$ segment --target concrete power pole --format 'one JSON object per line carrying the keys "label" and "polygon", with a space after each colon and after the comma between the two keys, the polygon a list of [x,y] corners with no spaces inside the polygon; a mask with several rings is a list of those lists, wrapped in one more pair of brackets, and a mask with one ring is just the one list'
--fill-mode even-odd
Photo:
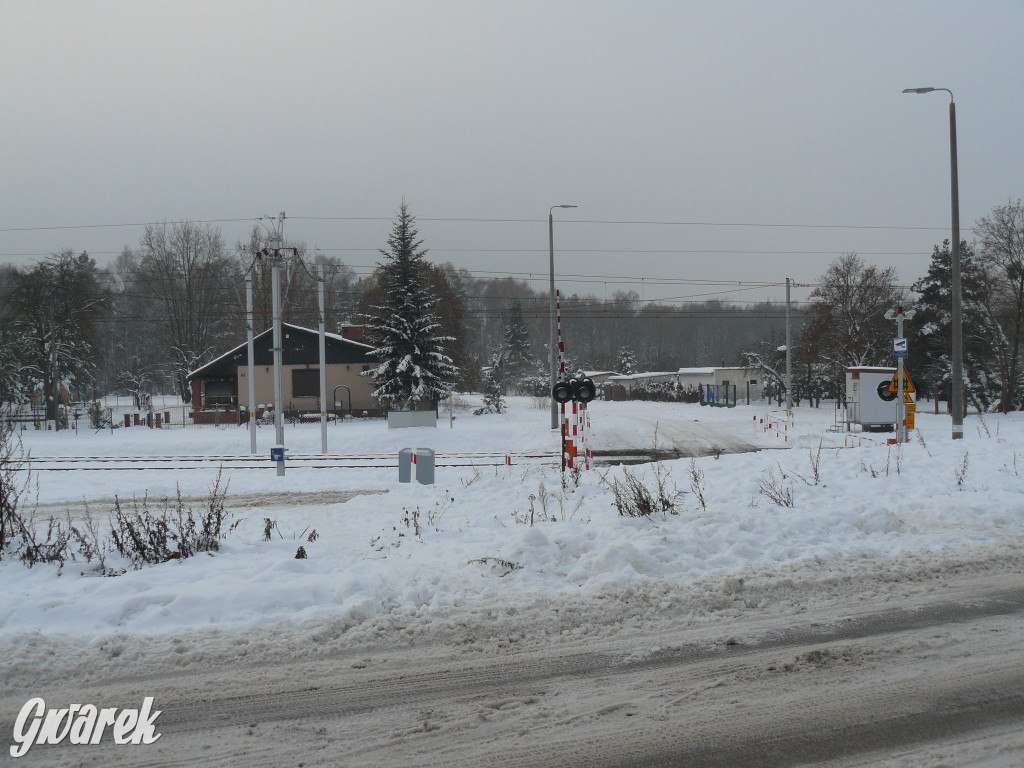
{"label": "concrete power pole", "polygon": [[[277,448],[284,449],[282,358],[283,348],[281,306],[281,284],[280,273],[283,259],[280,252],[283,238],[283,225],[286,213],[281,212],[275,230],[271,235],[270,259],[272,268],[273,335],[274,397],[275,439]],[[278,476],[285,475],[285,463],[282,459],[278,463],[277,472]]]}
{"label": "concrete power pole", "polygon": [[787,416],[792,416],[792,399],[791,354],[791,325],[790,321],[791,315],[791,278],[786,277],[786,357],[785,366],[786,370],[785,374],[786,378],[786,410]]}
{"label": "concrete power pole", "polygon": [[255,421],[255,383],[253,309],[253,291],[251,271],[246,275],[246,306],[247,348],[248,363],[247,367],[248,383],[248,426],[250,434],[250,451],[253,456],[257,454],[256,426]]}
{"label": "concrete power pole", "polygon": [[963,423],[965,411],[963,373],[962,306],[960,238],[958,188],[957,152],[955,105],[950,91],[949,117],[950,133],[952,237],[951,250],[951,292],[952,296],[951,339],[951,356],[952,370],[951,383],[952,439],[963,439]]}
{"label": "concrete power pole", "polygon": [[320,407],[321,439],[322,454],[327,454],[327,424],[326,399],[327,395],[326,374],[325,310],[325,266],[321,263],[318,267],[319,335],[319,373]]}

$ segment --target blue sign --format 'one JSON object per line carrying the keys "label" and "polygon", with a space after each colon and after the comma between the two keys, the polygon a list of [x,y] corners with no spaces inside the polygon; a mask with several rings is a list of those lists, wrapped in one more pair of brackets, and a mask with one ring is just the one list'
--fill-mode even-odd
{"label": "blue sign", "polygon": [[907,342],[907,338],[895,338],[893,341],[893,352],[894,358],[903,358],[907,357],[908,351]]}

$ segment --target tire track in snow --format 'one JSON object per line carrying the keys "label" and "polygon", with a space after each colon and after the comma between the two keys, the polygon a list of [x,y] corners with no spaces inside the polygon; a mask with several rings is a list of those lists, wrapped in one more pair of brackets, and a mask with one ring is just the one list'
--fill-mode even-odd
{"label": "tire track in snow", "polygon": [[[249,667],[254,694],[234,696],[205,691],[206,702],[157,697],[163,744],[128,751],[99,748],[120,765],[486,765],[705,766],[780,765],[817,761],[933,741],[1024,718],[1024,654],[1013,640],[1024,626],[1024,587],[979,594],[967,602],[938,601],[916,608],[894,608],[840,621],[821,609],[792,626],[754,630],[754,640],[679,646],[637,658],[630,643],[601,642],[592,650],[534,652],[478,662],[432,662],[421,648],[412,662],[354,669],[350,658],[341,669],[326,661],[285,666],[274,680]],[[80,754],[63,747],[35,747],[29,755],[53,765]],[[318,679],[324,683],[281,689],[283,680]],[[753,631],[741,620],[734,627],[741,638]],[[232,677],[229,669],[213,673],[213,680]]]}

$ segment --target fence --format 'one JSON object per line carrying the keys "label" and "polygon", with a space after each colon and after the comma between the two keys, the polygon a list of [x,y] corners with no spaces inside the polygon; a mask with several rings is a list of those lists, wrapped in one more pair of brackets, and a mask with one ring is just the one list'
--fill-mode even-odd
{"label": "fence", "polygon": [[192,406],[175,397],[152,398],[151,407],[143,409],[138,408],[133,398],[109,396],[95,401],[73,402],[65,406],[61,406],[59,424],[46,419],[45,409],[38,405],[26,404],[3,404],[0,408],[0,421],[14,424],[22,431],[31,429],[42,430],[69,429],[74,431],[96,429],[93,410],[98,403],[101,429],[145,428],[174,429],[212,427],[233,427],[246,422],[246,414],[227,408],[200,412],[198,420],[194,417]]}
{"label": "fence", "polygon": [[700,399],[701,405],[705,405],[719,407],[735,407],[737,403],[737,389],[736,385],[723,384],[719,385],[711,384],[700,385]]}

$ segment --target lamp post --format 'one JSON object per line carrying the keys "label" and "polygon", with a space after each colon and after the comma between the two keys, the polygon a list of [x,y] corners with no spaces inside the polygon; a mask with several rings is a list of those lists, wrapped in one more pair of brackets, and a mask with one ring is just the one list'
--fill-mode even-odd
{"label": "lamp post", "polygon": [[951,283],[952,305],[951,317],[952,355],[952,374],[950,403],[952,422],[952,439],[963,439],[963,387],[962,370],[963,366],[960,245],[957,154],[955,105],[952,91],[945,88],[921,87],[904,89],[903,93],[925,94],[935,91],[944,91],[950,95],[949,114],[950,138],[952,239],[951,248]]}
{"label": "lamp post", "polygon": [[[557,381],[556,358],[555,303],[554,264],[553,235],[553,209],[558,208],[568,209],[579,207],[575,205],[560,204],[549,207],[549,246],[550,268],[550,304],[549,313],[550,335],[549,353],[550,373],[550,387],[552,391]],[[551,429],[559,429],[558,416],[558,406],[553,396],[551,396]]]}

